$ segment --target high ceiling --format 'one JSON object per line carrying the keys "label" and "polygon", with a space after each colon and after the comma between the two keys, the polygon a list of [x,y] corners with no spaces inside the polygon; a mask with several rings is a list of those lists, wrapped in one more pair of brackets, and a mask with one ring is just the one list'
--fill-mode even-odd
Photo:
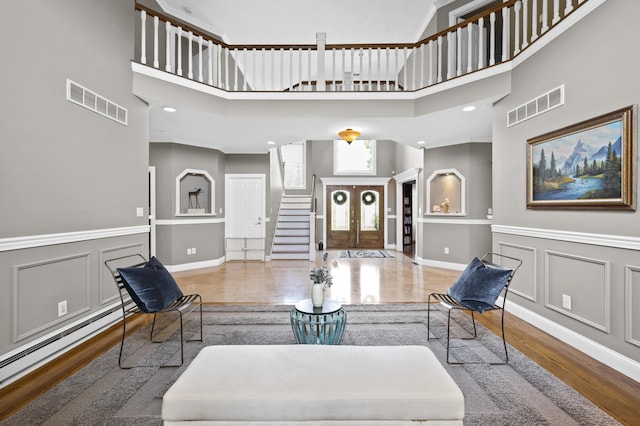
{"label": "high ceiling", "polygon": [[[195,107],[187,100],[158,91],[151,96],[143,96],[150,105],[150,141],[171,141],[218,149],[226,153],[263,153],[273,146],[266,143],[270,140],[278,145],[303,140],[330,140],[338,138],[337,131],[350,127],[360,130],[364,139],[392,140],[416,147],[439,146],[470,141],[486,141],[491,139],[491,104],[496,98],[475,100],[476,111],[462,112],[463,104],[448,107],[443,110],[420,115],[398,113],[391,106],[388,114],[361,112],[352,115],[346,107],[326,108],[319,114],[300,113],[296,111],[273,113],[271,106],[247,108],[254,113],[233,113],[239,109],[230,108],[222,114]],[[446,0],[246,0],[223,1],[215,0],[157,0],[166,13],[218,35],[228,44],[314,44],[316,32],[326,32],[328,44],[388,43],[411,43],[419,40],[436,11],[436,6],[451,2]],[[169,114],[160,108],[166,105],[174,106],[179,110]],[[228,102],[251,103],[250,100]],[[346,102],[337,100],[329,100],[325,102]]]}

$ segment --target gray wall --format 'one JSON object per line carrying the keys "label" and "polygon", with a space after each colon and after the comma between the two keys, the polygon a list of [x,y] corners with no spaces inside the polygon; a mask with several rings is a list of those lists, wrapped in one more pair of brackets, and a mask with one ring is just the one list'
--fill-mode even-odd
{"label": "gray wall", "polygon": [[[492,173],[491,162],[491,143],[465,143],[451,146],[424,150],[424,175],[427,180],[436,170],[447,169],[456,169],[465,179],[465,200],[466,216],[423,216],[421,232],[422,243],[418,250],[418,256],[425,260],[461,264],[466,264],[475,256],[480,256],[491,248],[490,224],[478,221],[487,222],[487,210],[491,205],[492,192],[491,185]],[[431,210],[424,198],[421,211],[426,212]],[[440,200],[431,200],[430,204],[439,204]],[[445,254],[445,248],[450,252]]]}
{"label": "gray wall", "polygon": [[[157,226],[157,257],[167,265],[179,265],[216,260],[224,258],[224,192],[225,156],[220,151],[171,143],[150,143],[150,164],[156,167],[156,219],[166,222]],[[214,179],[214,208],[215,216],[176,216],[176,178],[186,169],[205,170]],[[187,255],[188,248],[196,248],[196,255]]]}
{"label": "gray wall", "polygon": [[[4,33],[16,35],[0,39],[4,58],[11,58],[11,66],[4,66],[0,83],[0,104],[2,152],[0,156],[0,198],[2,202],[0,230],[0,290],[5,297],[0,298],[0,355],[92,314],[116,301],[115,286],[102,263],[105,259],[127,253],[148,253],[148,211],[148,107],[131,93],[132,77],[130,66],[134,41],[133,1],[36,1],[4,3],[0,21]],[[67,78],[128,109],[128,126],[121,124],[67,101],[65,91]],[[68,314],[58,318],[57,303],[64,300],[68,301]],[[14,236],[27,240],[25,248],[17,249],[12,243]],[[136,208],[144,208],[145,216],[137,217]],[[58,241],[49,239],[51,233],[61,237]]]}
{"label": "gray wall", "polygon": [[[635,41],[640,38],[640,29],[635,22],[640,10],[640,3],[630,0],[619,0],[606,2],[512,72],[513,89],[511,94],[495,105],[493,161],[494,171],[494,222],[508,231],[493,234],[494,249],[525,259],[525,269],[517,274],[513,287],[513,301],[524,307],[635,360],[640,362],[640,317],[637,300],[640,289],[640,258],[637,249],[622,248],[620,242],[606,243],[609,238],[640,238],[640,213],[628,211],[586,210],[530,210],[526,208],[526,155],[527,139],[633,104],[640,100],[640,81],[636,73],[640,62]],[[505,125],[507,111],[562,84],[565,84],[565,105],[509,128]],[[583,233],[592,243],[579,242],[559,235],[559,231]],[[572,309],[562,308],[562,294],[572,297]],[[537,237],[525,236],[527,228],[538,232]],[[636,156],[633,167],[639,167]]]}

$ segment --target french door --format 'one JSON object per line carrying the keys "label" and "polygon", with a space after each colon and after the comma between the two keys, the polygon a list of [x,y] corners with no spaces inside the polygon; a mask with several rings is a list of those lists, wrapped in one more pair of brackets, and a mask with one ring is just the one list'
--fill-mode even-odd
{"label": "french door", "polygon": [[336,185],[327,187],[327,248],[384,248],[384,208],[384,186],[377,186]]}

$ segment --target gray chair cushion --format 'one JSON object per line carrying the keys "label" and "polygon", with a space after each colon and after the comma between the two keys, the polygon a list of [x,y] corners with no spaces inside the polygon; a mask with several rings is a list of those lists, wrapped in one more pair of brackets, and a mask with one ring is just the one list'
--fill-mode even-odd
{"label": "gray chair cushion", "polygon": [[121,277],[124,285],[132,299],[141,310],[148,313],[158,312],[170,305],[184,295],[171,275],[156,257],[152,257],[146,264],[141,267],[125,268],[116,268]]}
{"label": "gray chair cushion", "polygon": [[501,291],[508,282],[508,280],[513,270],[486,266],[479,258],[475,257],[467,266],[461,275],[448,291],[448,294],[464,306],[474,311],[482,312],[493,307]]}

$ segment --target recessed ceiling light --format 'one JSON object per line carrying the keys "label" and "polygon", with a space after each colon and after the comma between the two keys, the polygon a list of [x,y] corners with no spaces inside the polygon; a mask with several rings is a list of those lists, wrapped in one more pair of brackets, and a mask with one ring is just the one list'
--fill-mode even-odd
{"label": "recessed ceiling light", "polygon": [[468,112],[473,111],[477,108],[475,106],[471,105],[469,106],[467,106],[463,108],[463,111]]}
{"label": "recessed ceiling light", "polygon": [[275,145],[275,142],[273,141],[267,141],[267,144],[270,145]]}
{"label": "recessed ceiling light", "polygon": [[422,145],[426,143],[425,141],[418,141],[417,144]]}
{"label": "recessed ceiling light", "polygon": [[163,106],[162,109],[166,112],[175,112],[177,111],[176,108],[169,106]]}

